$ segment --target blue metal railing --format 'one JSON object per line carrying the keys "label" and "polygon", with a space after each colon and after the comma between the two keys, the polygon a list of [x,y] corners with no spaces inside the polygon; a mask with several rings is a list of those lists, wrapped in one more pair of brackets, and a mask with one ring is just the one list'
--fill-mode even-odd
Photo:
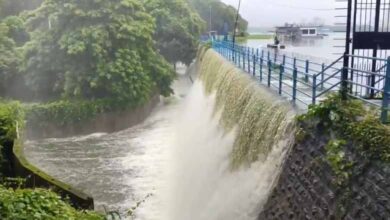
{"label": "blue metal railing", "polygon": [[[332,63],[328,65],[324,63],[319,63],[308,60],[300,59],[266,49],[256,49],[234,44],[230,41],[213,41],[213,48],[219,53],[240,68],[254,77],[267,86],[274,89],[281,95],[289,98],[295,104],[305,107],[316,103],[324,98],[327,94],[341,89],[343,72],[347,70],[351,77],[347,80],[349,87],[349,95],[381,109],[381,118],[383,122],[388,122],[388,115],[390,99],[390,68],[386,68],[390,62],[390,58],[386,60],[385,64],[376,72],[370,72],[356,66],[352,68],[345,68],[340,64],[344,57],[342,56]],[[377,83],[374,87],[370,86],[370,82],[362,80],[365,76],[370,77],[376,75]],[[367,98],[367,94],[372,93],[373,90],[379,96],[375,99]],[[370,60],[376,59],[383,62],[383,59],[368,57],[363,58]],[[362,57],[347,55],[351,57],[363,59]]]}

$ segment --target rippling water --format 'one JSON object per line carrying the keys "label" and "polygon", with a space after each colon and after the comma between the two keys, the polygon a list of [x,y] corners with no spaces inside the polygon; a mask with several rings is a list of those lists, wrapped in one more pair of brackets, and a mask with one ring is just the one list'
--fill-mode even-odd
{"label": "rippling water", "polygon": [[[196,81],[193,86],[187,76],[181,76],[174,86],[176,94],[173,98],[165,99],[146,121],[134,127],[119,132],[108,134],[100,133],[86,136],[57,139],[48,139],[25,143],[25,153],[29,161],[55,177],[93,196],[97,210],[119,210],[121,214],[129,219],[144,220],[255,220],[268,194],[279,169],[286,147],[282,144],[275,145],[266,160],[256,162],[233,171],[230,166],[233,148],[237,133],[235,129],[226,134],[219,124],[220,115],[215,113],[215,95],[206,96],[202,81]],[[125,215],[128,210],[133,210],[134,216]]]}
{"label": "rippling water", "polygon": [[171,147],[174,135],[173,120],[182,101],[191,85],[189,78],[182,76],[174,86],[176,93],[174,97],[163,100],[148,119],[140,125],[118,132],[109,134],[103,133],[97,133],[86,136],[56,139],[48,139],[36,141],[30,141],[25,144],[25,153],[29,161],[43,170],[57,178],[93,196],[95,203],[95,209],[104,210],[104,206],[109,210],[119,210],[124,213],[146,198],[151,198],[156,189],[156,181],[162,173],[162,168],[166,162],[166,149]]}

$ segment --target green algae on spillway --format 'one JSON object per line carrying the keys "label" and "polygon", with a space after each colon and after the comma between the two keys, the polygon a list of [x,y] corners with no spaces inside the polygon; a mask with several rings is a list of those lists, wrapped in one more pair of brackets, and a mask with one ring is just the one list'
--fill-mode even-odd
{"label": "green algae on spillway", "polygon": [[295,114],[290,105],[260,86],[252,79],[212,50],[204,50],[200,52],[200,64],[199,76],[205,85],[206,94],[216,93],[216,112],[221,112],[221,118],[220,123],[227,133],[236,127],[238,135],[237,136],[231,156],[232,158],[232,169],[237,168],[243,165],[247,165],[260,159],[265,159],[275,145],[284,140],[291,139],[293,135],[294,127],[293,117]]}

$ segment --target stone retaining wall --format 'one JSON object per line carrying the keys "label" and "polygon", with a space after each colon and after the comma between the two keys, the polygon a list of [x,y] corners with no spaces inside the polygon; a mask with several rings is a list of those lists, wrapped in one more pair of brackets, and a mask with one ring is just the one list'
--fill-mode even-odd
{"label": "stone retaining wall", "polygon": [[281,175],[262,212],[257,219],[262,220],[279,220],[290,219],[299,220],[303,219],[320,220],[346,219],[350,220],[371,219],[390,219],[390,165],[377,162],[370,162],[358,157],[353,151],[356,147],[350,142],[347,147],[347,153],[357,161],[356,169],[354,175],[346,185],[342,187],[338,186],[335,182],[336,177],[330,166],[326,161],[326,154],[325,147],[331,138],[323,135],[320,130],[302,142],[295,145],[286,159]]}

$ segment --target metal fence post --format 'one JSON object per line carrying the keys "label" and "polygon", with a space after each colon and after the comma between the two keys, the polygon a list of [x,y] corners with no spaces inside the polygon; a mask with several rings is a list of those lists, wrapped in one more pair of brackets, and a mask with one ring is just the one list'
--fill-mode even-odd
{"label": "metal fence post", "polygon": [[238,52],[239,50],[238,45],[235,45],[234,52],[234,60],[236,65],[238,66],[239,62],[238,61]]}
{"label": "metal fence post", "polygon": [[296,102],[297,94],[297,68],[294,68],[293,73],[293,100],[294,104]]}
{"label": "metal fence post", "polygon": [[282,85],[283,77],[284,69],[284,65],[280,65],[280,69],[279,80],[279,95],[283,94],[282,93]]}
{"label": "metal fence post", "polygon": [[244,49],[242,56],[243,54],[243,68],[245,71],[245,62],[246,54],[245,56],[245,51]]}
{"label": "metal fence post", "polygon": [[267,62],[270,61],[270,51],[267,51]]}
{"label": "metal fence post", "polygon": [[251,71],[251,69],[250,64],[251,64],[250,60],[251,54],[250,55],[250,51],[248,48],[247,60],[248,58],[248,73],[252,72]]}
{"label": "metal fence post", "polygon": [[253,54],[253,76],[257,75],[256,74],[256,56],[257,55]]}
{"label": "metal fence post", "polygon": [[241,67],[241,52],[240,51],[236,52],[238,53],[238,65],[240,69]]}
{"label": "metal fence post", "polygon": [[283,66],[285,66],[286,62],[286,55],[283,55],[283,59],[282,63],[283,61]]}
{"label": "metal fence post", "polygon": [[295,70],[296,66],[297,61],[295,57],[294,56],[293,63],[293,67]]}
{"label": "metal fence post", "polygon": [[321,90],[324,90],[324,77],[325,73],[324,72],[325,68],[325,64],[323,62],[322,66],[321,77]]}
{"label": "metal fence post", "polygon": [[313,75],[313,79],[312,94],[312,104],[315,105],[316,103],[316,99],[317,93],[316,95],[317,85],[317,81],[316,83],[317,79],[317,75],[315,74]]}
{"label": "metal fence post", "polygon": [[269,88],[271,85],[271,70],[272,72],[271,67],[271,62],[272,61],[268,60],[268,79],[267,79],[268,81],[267,84]]}
{"label": "metal fence post", "polygon": [[278,63],[277,62],[277,54],[275,50],[274,59],[274,64]]}
{"label": "metal fence post", "polygon": [[260,82],[262,82],[263,78],[263,57],[261,57],[260,60]]}
{"label": "metal fence post", "polygon": [[388,57],[387,62],[386,74],[385,78],[384,87],[384,91],[382,103],[382,107],[381,120],[383,123],[387,123],[388,121],[389,102],[390,96],[390,57]]}
{"label": "metal fence post", "polygon": [[309,60],[306,60],[305,73],[305,82],[308,82],[309,80],[309,74],[308,76],[309,72]]}

